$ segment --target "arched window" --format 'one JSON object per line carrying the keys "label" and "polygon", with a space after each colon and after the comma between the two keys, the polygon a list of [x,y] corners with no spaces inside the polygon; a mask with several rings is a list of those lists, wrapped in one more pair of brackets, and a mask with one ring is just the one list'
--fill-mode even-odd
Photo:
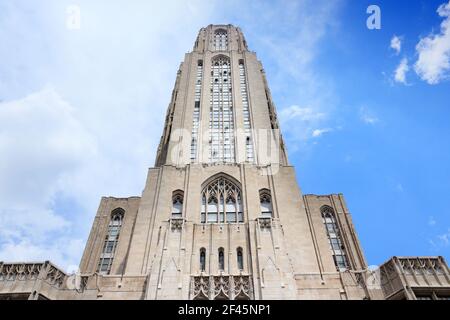
{"label": "arched window", "polygon": [[345,251],[345,247],[342,240],[339,228],[336,221],[334,210],[330,207],[324,205],[321,210],[322,217],[326,230],[330,245],[333,255],[334,262],[337,269],[341,271],[346,270],[349,266]]}
{"label": "arched window", "polygon": [[225,267],[224,254],[224,250],[223,248],[219,248],[218,253],[218,262],[219,270],[222,271],[223,271]]}
{"label": "arched window", "polygon": [[201,248],[200,251],[200,269],[202,272],[205,271],[206,267],[206,250],[205,248]]}
{"label": "arched window", "polygon": [[240,188],[233,182],[223,176],[219,176],[205,186],[202,191],[202,202],[201,223],[230,223],[243,222],[243,215]]}
{"label": "arched window", "polygon": [[172,209],[171,218],[174,219],[178,219],[182,218],[182,212],[183,204],[184,192],[180,190],[177,190],[173,192],[172,199]]}
{"label": "arched window", "polygon": [[113,210],[111,214],[110,221],[108,225],[108,231],[105,240],[102,253],[101,253],[97,271],[102,274],[110,274],[111,268],[119,238],[120,231],[122,226],[122,222],[124,217],[124,211],[122,208],[118,208]]}
{"label": "arched window", "polygon": [[261,216],[264,218],[271,218],[273,215],[271,195],[270,191],[267,189],[261,189],[260,192],[260,204]]}
{"label": "arched window", "polygon": [[243,249],[240,247],[238,247],[237,250],[237,262],[238,268],[239,270],[243,270],[244,269],[243,254]]}
{"label": "arched window", "polygon": [[213,58],[212,62],[211,79],[210,113],[209,124],[209,162],[234,162],[235,158],[234,123],[233,108],[232,89],[230,73],[231,72],[230,59],[226,56],[220,55]]}
{"label": "arched window", "polygon": [[228,38],[227,31],[223,29],[217,29],[214,33],[214,50],[227,50],[228,46]]}

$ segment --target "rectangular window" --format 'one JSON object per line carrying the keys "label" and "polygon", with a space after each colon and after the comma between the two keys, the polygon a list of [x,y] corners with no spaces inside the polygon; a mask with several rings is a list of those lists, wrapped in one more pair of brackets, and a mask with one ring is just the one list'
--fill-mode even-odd
{"label": "rectangular window", "polygon": [[115,245],[115,241],[106,241],[105,243],[105,247],[104,252],[107,253],[112,253],[114,249]]}
{"label": "rectangular window", "polygon": [[236,213],[234,212],[227,212],[227,222],[235,223],[236,221]]}
{"label": "rectangular window", "polygon": [[211,128],[210,133],[209,160],[211,162],[230,162],[234,161],[234,141],[232,128],[234,128],[233,119],[231,111],[232,105],[229,80],[228,76],[231,72],[230,61],[224,58],[213,62],[212,70],[213,70],[211,81],[210,111],[209,128]]}
{"label": "rectangular window", "polygon": [[208,222],[213,222],[211,223],[217,222],[217,218],[218,216],[217,212],[209,212],[208,215]]}
{"label": "rectangular window", "polygon": [[[192,124],[192,131],[191,133],[192,137],[197,137],[198,133],[200,114],[200,105],[201,91],[203,72],[203,64],[200,60],[197,67],[197,74],[195,90],[195,97],[193,117]],[[195,161],[197,157],[197,139],[191,139],[191,152],[190,156],[191,162]]]}
{"label": "rectangular window", "polygon": [[346,259],[344,255],[334,255],[335,263],[338,268],[338,269],[342,270],[347,268]]}
{"label": "rectangular window", "polygon": [[246,84],[245,71],[243,62],[239,63],[240,86],[243,108],[243,114],[244,126],[245,132],[247,136],[246,149],[246,158],[248,162],[254,162],[253,153],[253,146],[251,138],[251,129],[250,116],[248,102],[247,88]]}
{"label": "rectangular window", "polygon": [[112,259],[110,258],[102,258],[99,265],[99,271],[103,273],[109,273],[110,269],[110,265],[112,261]]}

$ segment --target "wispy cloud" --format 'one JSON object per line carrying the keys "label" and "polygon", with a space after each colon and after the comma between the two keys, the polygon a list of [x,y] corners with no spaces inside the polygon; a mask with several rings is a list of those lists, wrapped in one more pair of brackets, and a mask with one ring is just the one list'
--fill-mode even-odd
{"label": "wispy cloud", "polygon": [[291,121],[289,120],[304,121],[311,121],[323,119],[327,115],[322,112],[318,112],[309,107],[301,107],[297,105],[293,105],[289,107],[282,109],[280,113],[280,120],[284,123]]}
{"label": "wispy cloud", "polygon": [[367,107],[362,107],[359,109],[359,113],[360,119],[361,121],[367,124],[371,124],[372,125],[377,123],[378,121],[379,123],[379,118]]}
{"label": "wispy cloud", "polygon": [[448,248],[450,245],[450,228],[448,228],[447,231],[441,234],[436,235],[434,238],[430,239],[429,238],[429,242],[434,249],[439,251],[443,249],[444,248]]}
{"label": "wispy cloud", "polygon": [[404,192],[404,188],[402,184],[401,183],[397,183],[395,187],[396,191],[400,192],[400,193]]}
{"label": "wispy cloud", "polygon": [[395,82],[404,84],[406,85],[407,84],[406,77],[407,72],[409,71],[408,60],[407,58],[403,58],[400,62],[396,69],[394,73],[394,78]]}
{"label": "wispy cloud", "polygon": [[401,52],[402,46],[402,41],[400,37],[395,35],[394,35],[391,40],[390,44],[390,48],[394,50],[395,51],[397,55]]}
{"label": "wispy cloud", "polygon": [[418,59],[414,66],[415,71],[421,79],[432,85],[436,84],[449,77],[450,67],[450,1],[439,6],[437,13],[445,19],[440,26],[440,32],[436,34],[430,34],[429,36],[422,38],[416,46],[416,51],[418,55]]}
{"label": "wispy cloud", "polygon": [[[281,128],[289,150],[292,154],[297,150],[308,150],[304,142],[311,138],[311,134],[314,129],[324,126],[331,126],[326,122],[331,119],[330,115],[338,105],[339,98],[336,92],[332,77],[323,72],[319,72],[322,65],[318,58],[323,47],[321,43],[334,34],[328,30],[339,30],[339,18],[342,1],[303,0],[301,1],[283,1],[281,5],[276,5],[272,2],[256,1],[234,2],[233,15],[242,22],[251,47],[258,53],[264,65],[273,97],[274,96],[281,122]],[[236,6],[240,6],[241,10],[235,10]]]}
{"label": "wispy cloud", "polygon": [[[95,139],[82,124],[75,109],[57,93],[53,87],[49,87],[18,100],[0,103],[0,154],[8,156],[0,158],[0,256],[4,260],[12,260],[36,258],[44,259],[45,253],[58,251],[56,247],[51,248],[63,238],[70,243],[81,243],[80,239],[73,235],[73,217],[68,217],[66,212],[61,212],[54,207],[55,195],[70,186],[70,182],[90,160],[97,150]],[[73,259],[81,254],[81,246],[71,251],[67,251],[61,246],[61,251],[53,258],[64,267],[79,262]],[[70,234],[74,238],[67,238]]]}
{"label": "wispy cloud", "polygon": [[[291,143],[291,151],[296,151],[295,148],[304,143],[313,137],[317,137],[325,132],[321,132],[321,130],[316,128],[327,119],[327,114],[323,112],[317,111],[310,107],[302,107],[295,105],[290,106],[290,107],[282,109],[279,113],[280,124],[283,131],[283,135],[296,140],[295,144]],[[292,150],[292,145],[295,149]]]}
{"label": "wispy cloud", "polygon": [[450,242],[450,229],[447,229],[449,230],[445,233],[438,235],[437,238],[442,244],[442,245],[446,247],[449,246]]}
{"label": "wispy cloud", "polygon": [[433,216],[430,216],[428,219],[428,225],[431,226],[435,226],[437,222],[436,221]]}
{"label": "wispy cloud", "polygon": [[331,128],[324,128],[322,129],[317,129],[313,130],[312,135],[312,137],[319,137],[326,133],[328,133],[334,130]]}

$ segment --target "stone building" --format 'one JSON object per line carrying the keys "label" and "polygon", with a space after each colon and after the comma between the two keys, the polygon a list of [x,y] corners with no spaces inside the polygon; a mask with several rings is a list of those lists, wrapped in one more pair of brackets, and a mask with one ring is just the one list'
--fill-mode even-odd
{"label": "stone building", "polygon": [[294,168],[289,164],[275,109],[262,64],[250,50],[240,29],[231,25],[210,25],[200,30],[192,51],[186,54],[177,74],[154,167],[149,169],[142,197],[119,198],[105,197],[101,200],[80,265],[80,274],[69,276],[49,262],[31,263],[0,263],[0,299],[281,299],[416,299],[424,297],[439,299],[450,296],[450,273],[443,257],[427,257],[393,258],[376,271],[369,270],[346,204],[342,194],[320,195],[303,195],[296,181]]}

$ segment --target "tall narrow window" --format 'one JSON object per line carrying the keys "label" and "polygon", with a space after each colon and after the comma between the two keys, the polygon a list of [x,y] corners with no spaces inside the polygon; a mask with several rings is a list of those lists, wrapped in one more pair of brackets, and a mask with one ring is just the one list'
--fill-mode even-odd
{"label": "tall narrow window", "polygon": [[239,270],[243,270],[244,269],[243,254],[243,249],[239,247],[238,249],[237,247],[237,262],[238,268]]}
{"label": "tall narrow window", "polygon": [[214,36],[214,50],[218,51],[222,51],[227,50],[228,46],[228,38],[227,31],[223,29],[219,29],[215,31]]}
{"label": "tall narrow window", "polygon": [[184,194],[183,191],[179,190],[173,192],[172,201],[172,209],[171,218],[173,219],[177,219],[182,218],[183,198]]}
{"label": "tall narrow window", "polygon": [[273,215],[272,206],[271,195],[269,190],[267,189],[263,189],[261,190],[260,191],[260,202],[261,216],[265,218],[271,218]]}
{"label": "tall narrow window", "polygon": [[201,248],[200,251],[200,269],[202,272],[205,271],[206,267],[206,250],[205,248]]}
{"label": "tall narrow window", "polygon": [[240,87],[242,100],[244,128],[246,149],[246,160],[249,162],[253,162],[254,160],[253,144],[252,139],[252,131],[251,126],[249,106],[246,80],[244,64],[243,60],[240,60],[239,63]]}
{"label": "tall narrow window", "polygon": [[108,227],[108,231],[105,240],[102,253],[101,253],[97,271],[102,274],[110,274],[111,268],[119,238],[121,228],[124,215],[124,209],[118,208],[112,211],[110,221]]}
{"label": "tall narrow window", "polygon": [[222,176],[220,176],[213,180],[202,189],[202,202],[201,223],[230,223],[243,222],[243,214],[240,188],[234,183]]}
{"label": "tall narrow window", "polygon": [[234,121],[232,99],[232,89],[230,73],[231,71],[230,61],[228,57],[221,55],[212,60],[212,67],[210,105],[210,110],[209,129],[210,133],[209,140],[209,162],[235,162],[234,132]]}
{"label": "tall narrow window", "polygon": [[202,60],[199,60],[197,66],[197,70],[195,88],[195,96],[193,116],[193,120],[191,136],[191,150],[190,159],[192,163],[197,159],[198,137],[199,127],[200,111],[201,93],[203,73],[203,64]]}
{"label": "tall narrow window", "polygon": [[321,210],[323,222],[325,226],[331,250],[332,250],[334,262],[337,269],[341,271],[346,270],[349,266],[345,251],[345,248],[341,236],[340,231],[335,218],[334,210],[330,207],[324,206]]}
{"label": "tall narrow window", "polygon": [[223,248],[219,248],[218,253],[218,262],[219,270],[222,271],[223,271],[225,267],[224,254],[224,250]]}

